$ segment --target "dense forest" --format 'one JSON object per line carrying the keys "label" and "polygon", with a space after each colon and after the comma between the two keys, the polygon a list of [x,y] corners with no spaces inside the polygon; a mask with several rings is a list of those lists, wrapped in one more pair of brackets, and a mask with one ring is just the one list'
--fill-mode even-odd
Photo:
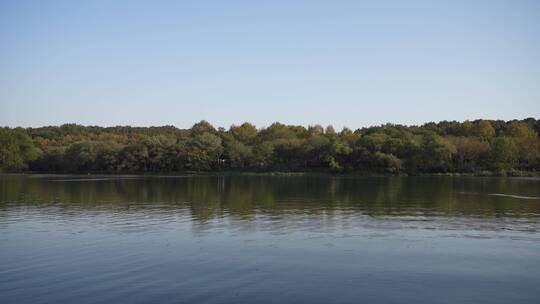
{"label": "dense forest", "polygon": [[390,124],[353,130],[347,128],[337,131],[331,126],[323,127],[319,125],[306,127],[275,123],[266,128],[258,129],[250,123],[231,126],[228,130],[214,127],[206,121],[199,122],[190,129],[179,129],[173,126],[153,127],[133,127],[127,126],[107,127],[85,126],[73,124],[35,128],[0,128],[0,169],[6,172],[30,171],[35,172],[121,173],[215,171],[281,171],[285,172],[302,171],[314,171],[406,174],[434,173],[516,174],[540,171],[540,120],[529,118],[523,120],[503,121],[499,120],[445,121],[417,126],[407,126]]}

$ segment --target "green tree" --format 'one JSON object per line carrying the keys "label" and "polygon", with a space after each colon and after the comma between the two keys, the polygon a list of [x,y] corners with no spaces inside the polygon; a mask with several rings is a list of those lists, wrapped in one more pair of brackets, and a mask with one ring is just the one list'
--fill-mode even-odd
{"label": "green tree", "polygon": [[192,126],[191,131],[194,135],[200,135],[204,133],[216,133],[216,129],[208,122],[204,120],[201,120],[201,121],[197,123]]}
{"label": "green tree", "polygon": [[195,136],[190,142],[190,149],[187,156],[187,164],[188,168],[198,171],[204,171],[209,170],[212,168],[217,168],[217,165],[220,161],[220,157],[223,150],[222,142],[221,138],[213,134],[206,132]]}
{"label": "green tree", "polygon": [[148,172],[149,156],[148,146],[141,142],[125,146],[119,153],[119,170],[125,172]]}
{"label": "green tree", "polygon": [[473,134],[479,137],[486,138],[488,138],[494,136],[496,132],[492,125],[490,121],[484,120],[480,120],[473,125],[473,129],[472,130]]}
{"label": "green tree", "polygon": [[513,168],[517,160],[517,147],[515,143],[511,138],[507,137],[498,137],[493,140],[490,154],[491,168],[497,170],[508,170]]}
{"label": "green tree", "polygon": [[435,134],[429,133],[424,136],[420,149],[420,153],[421,153],[419,165],[422,170],[426,172],[445,172],[451,169],[452,163],[452,158],[456,151],[455,146],[443,138]]}
{"label": "green tree", "polygon": [[456,147],[455,162],[455,169],[459,172],[473,172],[484,167],[490,151],[490,146],[487,141],[472,137],[452,137],[448,140]]}
{"label": "green tree", "polygon": [[393,155],[380,152],[376,152],[374,157],[375,167],[376,167],[378,172],[389,173],[398,173],[402,171],[402,162],[400,159]]}
{"label": "green tree", "polygon": [[310,136],[320,136],[324,134],[324,130],[322,126],[318,124],[307,127],[309,128],[308,129],[308,132]]}
{"label": "green tree", "polygon": [[249,144],[253,142],[257,135],[257,130],[255,126],[247,122],[246,122],[239,126],[231,126],[230,130],[229,131],[236,139],[242,143],[247,144]]}
{"label": "green tree", "polygon": [[334,138],[336,136],[336,132],[333,126],[332,125],[328,125],[325,130],[325,135],[329,138]]}
{"label": "green tree", "polygon": [[508,125],[505,131],[506,136],[517,139],[533,139],[537,137],[537,134],[533,128],[531,128],[528,124],[520,122],[513,122]]}
{"label": "green tree", "polygon": [[261,169],[270,168],[273,166],[274,152],[274,145],[270,142],[263,142],[258,144],[253,148],[254,156],[254,160],[255,166]]}
{"label": "green tree", "polygon": [[540,120],[528,118],[514,121],[491,120],[430,122],[420,126],[406,126],[389,124],[353,130],[344,127],[338,134],[331,125],[324,130],[319,124],[307,127],[274,123],[267,128],[258,130],[254,125],[246,122],[239,126],[231,126],[228,130],[214,127],[206,121],[197,122],[191,129],[179,129],[173,126],[147,127],[118,126],[112,127],[83,126],[74,124],[36,128],[0,128],[0,170],[55,172],[69,171],[78,172],[159,172],[193,170],[218,170],[230,168],[250,170],[325,170],[341,172],[358,171],[393,173],[448,172],[476,172],[484,170],[511,170],[540,171]]}
{"label": "green tree", "polygon": [[226,166],[237,169],[250,167],[253,161],[253,155],[252,148],[246,145],[240,141],[233,137],[226,137],[226,139],[224,142],[224,159],[227,163]]}
{"label": "green tree", "polygon": [[35,146],[29,136],[23,130],[17,129],[0,128],[0,170],[4,170],[15,171],[25,169],[28,167],[28,162],[34,160],[39,156],[40,152]]}
{"label": "green tree", "polygon": [[90,141],[85,141],[83,142],[78,142],[70,145],[67,149],[64,156],[68,165],[68,171],[92,171],[98,155],[98,143]]}

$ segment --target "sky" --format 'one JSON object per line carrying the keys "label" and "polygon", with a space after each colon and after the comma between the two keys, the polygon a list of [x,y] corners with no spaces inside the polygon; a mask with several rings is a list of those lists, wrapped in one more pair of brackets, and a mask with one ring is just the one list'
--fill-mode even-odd
{"label": "sky", "polygon": [[281,1],[134,1],[46,1],[2,0],[0,4],[0,125],[31,127],[69,123],[108,126],[122,125],[143,126],[174,125],[183,129],[204,118],[215,126],[226,127],[248,121],[262,128],[276,121],[307,126],[315,123],[354,128],[382,124],[386,122],[411,125],[443,120],[540,118],[540,1],[470,1]]}

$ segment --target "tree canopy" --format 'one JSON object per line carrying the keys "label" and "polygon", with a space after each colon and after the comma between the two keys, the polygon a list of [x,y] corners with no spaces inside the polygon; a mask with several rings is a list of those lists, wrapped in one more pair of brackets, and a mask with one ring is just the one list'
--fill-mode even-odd
{"label": "tree canopy", "polygon": [[232,126],[228,129],[216,128],[206,121],[201,121],[189,129],[180,129],[173,126],[153,127],[134,127],[126,126],[108,127],[84,126],[73,124],[35,128],[0,128],[0,167],[1,171],[66,172],[102,172],[117,173],[140,172],[225,171],[233,170],[252,171],[307,171],[397,173],[462,173],[526,171],[540,171],[540,120],[529,118],[523,120],[503,121],[499,120],[453,121],[432,122],[419,126],[408,126],[388,124],[354,130],[347,128],[336,130],[331,126],[312,125],[308,127],[275,123],[265,128],[258,129],[249,122]]}

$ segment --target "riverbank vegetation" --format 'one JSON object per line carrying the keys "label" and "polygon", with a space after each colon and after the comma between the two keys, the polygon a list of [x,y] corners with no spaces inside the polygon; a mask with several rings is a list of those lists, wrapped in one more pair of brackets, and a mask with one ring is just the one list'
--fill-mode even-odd
{"label": "riverbank vegetation", "polygon": [[331,126],[324,127],[317,125],[307,127],[275,123],[265,128],[258,129],[250,123],[232,126],[228,129],[216,128],[204,120],[189,129],[179,129],[173,126],[153,127],[133,127],[127,126],[107,127],[85,126],[73,124],[35,128],[0,128],[0,167],[3,171],[18,172],[24,171],[43,172],[73,172],[82,173],[93,172],[126,173],[203,171],[208,172],[221,171],[290,172],[311,171],[388,173],[392,174],[449,173],[499,174],[540,171],[540,120],[530,118],[523,120],[504,121],[496,120],[481,120],[460,122],[446,121],[425,124],[421,126],[407,126],[390,124],[353,130],[347,128],[337,131]]}

